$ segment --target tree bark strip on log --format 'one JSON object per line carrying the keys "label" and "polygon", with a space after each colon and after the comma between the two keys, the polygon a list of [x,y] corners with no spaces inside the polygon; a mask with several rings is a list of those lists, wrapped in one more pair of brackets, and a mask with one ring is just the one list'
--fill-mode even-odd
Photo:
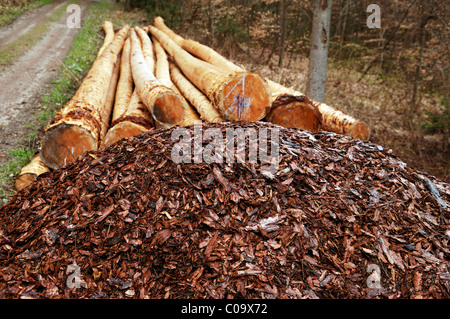
{"label": "tree bark strip on log", "polygon": [[102,131],[102,127],[109,116],[104,108],[115,64],[119,63],[118,56],[121,51],[126,37],[129,30],[129,26],[124,26],[115,36],[114,40],[107,46],[99,57],[94,62],[86,77],[83,81],[76,93],[57,116],[52,121],[45,131],[42,141],[41,157],[44,164],[53,169],[57,169],[71,162],[84,152],[97,149],[100,143]]}
{"label": "tree bark strip on log", "polygon": [[36,154],[32,159],[29,164],[28,164],[22,168],[15,182],[15,187],[18,192],[23,189],[29,185],[36,180],[38,176],[42,174],[50,171],[50,169],[42,162],[39,154]]}
{"label": "tree bark strip on log", "polygon": [[170,88],[160,83],[154,75],[144,57],[141,46],[141,42],[137,36],[135,30],[131,28],[131,55],[130,59],[133,79],[142,101],[146,106],[151,114],[156,128],[169,128],[176,125],[180,125],[183,121],[185,117],[185,102],[180,95],[175,92]]}
{"label": "tree bark strip on log", "polygon": [[193,56],[177,44],[165,33],[157,28],[152,26],[147,27],[152,34],[161,44],[189,80],[199,88],[211,101],[214,106],[221,112],[222,116],[228,120],[239,121],[255,121],[263,119],[270,107],[271,101],[270,92],[265,79],[256,74],[244,71],[231,73],[222,71],[206,62]]}

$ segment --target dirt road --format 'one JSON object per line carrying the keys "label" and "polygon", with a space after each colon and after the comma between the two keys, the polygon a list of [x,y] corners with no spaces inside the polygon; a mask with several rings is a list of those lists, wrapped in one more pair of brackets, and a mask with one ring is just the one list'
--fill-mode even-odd
{"label": "dirt road", "polygon": [[[40,97],[47,87],[51,79],[55,78],[61,64],[71,47],[73,41],[80,28],[68,28],[66,21],[71,12],[64,12],[60,19],[49,26],[48,30],[41,40],[36,43],[33,47],[1,72],[0,77],[0,166],[5,161],[5,157],[11,149],[17,148],[17,142],[23,138],[26,125],[35,110],[39,109],[39,103]],[[25,13],[13,21],[10,25],[0,28],[0,47],[12,42],[30,30],[46,17],[51,16],[59,7],[68,5],[68,0],[56,0],[49,4]],[[89,5],[88,1],[81,1],[77,3],[81,9],[81,21],[83,21],[84,15]]]}

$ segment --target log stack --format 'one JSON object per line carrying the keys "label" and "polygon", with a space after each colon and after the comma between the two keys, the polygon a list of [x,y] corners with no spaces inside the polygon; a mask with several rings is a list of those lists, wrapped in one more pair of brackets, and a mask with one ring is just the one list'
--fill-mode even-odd
{"label": "log stack", "polygon": [[213,123],[229,121],[266,121],[286,127],[313,131],[326,130],[364,140],[369,139],[369,129],[364,123],[330,106],[310,99],[300,92],[290,89],[234,64],[209,47],[191,39],[185,39],[169,28],[161,17],[156,17],[152,25],[132,28],[125,26],[116,32],[111,22],[105,21],[102,26],[105,32],[105,38],[91,69],[75,94],[48,126],[43,135],[39,157],[43,166],[51,170],[60,168],[73,161],[85,152],[108,146],[123,138],[134,136],[154,128],[168,129],[173,126],[189,126],[200,120]]}

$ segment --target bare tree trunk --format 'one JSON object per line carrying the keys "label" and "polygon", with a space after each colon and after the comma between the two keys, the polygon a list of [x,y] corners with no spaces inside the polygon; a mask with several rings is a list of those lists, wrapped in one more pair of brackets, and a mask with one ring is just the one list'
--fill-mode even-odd
{"label": "bare tree trunk", "polygon": [[314,0],[315,4],[311,38],[309,65],[309,73],[307,83],[306,92],[307,96],[320,102],[324,101],[327,66],[329,39],[329,35],[331,15],[332,0]]}
{"label": "bare tree trunk", "polygon": [[210,0],[209,3],[209,8],[211,28],[211,39],[210,44],[211,48],[214,48],[215,39],[214,28],[215,21],[214,20],[215,10],[215,6],[212,0]]}
{"label": "bare tree trunk", "polygon": [[425,37],[426,32],[425,28],[428,22],[432,18],[430,7],[427,2],[420,2],[419,4],[421,13],[418,32],[419,34],[419,52],[417,60],[415,73],[413,87],[413,91],[411,103],[411,111],[415,113],[417,110],[417,100],[418,86],[421,79],[421,71],[423,56]]}
{"label": "bare tree trunk", "polygon": [[130,1],[131,0],[124,0],[124,9],[127,13],[128,12],[131,10]]}
{"label": "bare tree trunk", "polygon": [[345,36],[346,25],[347,23],[348,14],[348,10],[350,3],[349,5],[349,0],[347,0],[344,9],[345,11],[343,15],[344,16],[344,20],[342,26],[341,33],[340,42],[341,46],[344,42]]}
{"label": "bare tree trunk", "polygon": [[246,22],[247,40],[247,63],[250,63],[250,47],[251,39],[250,34],[251,16],[251,11],[252,13],[251,6],[251,0],[247,0],[246,3],[246,8],[247,12],[246,17]]}
{"label": "bare tree trunk", "polygon": [[280,50],[278,66],[281,67],[283,66],[283,62],[285,53],[285,49],[286,29],[286,4],[285,0],[280,0],[279,4],[280,20]]}

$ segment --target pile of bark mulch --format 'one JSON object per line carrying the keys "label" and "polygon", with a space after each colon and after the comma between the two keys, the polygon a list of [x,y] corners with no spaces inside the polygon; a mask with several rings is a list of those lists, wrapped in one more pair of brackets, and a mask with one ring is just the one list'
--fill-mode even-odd
{"label": "pile of bark mulch", "polygon": [[[408,167],[388,150],[374,144],[326,132],[315,133],[278,127],[280,131],[280,165],[276,175],[262,174],[260,164],[176,164],[171,159],[173,130],[155,130],[117,143],[106,149],[89,153],[62,169],[43,175],[29,187],[16,194],[0,211],[0,298],[449,298],[450,283],[449,244],[450,237],[449,218],[450,188],[448,184]],[[219,127],[225,136],[225,129],[239,126],[256,129],[276,127],[265,123],[204,124],[202,128]]]}

